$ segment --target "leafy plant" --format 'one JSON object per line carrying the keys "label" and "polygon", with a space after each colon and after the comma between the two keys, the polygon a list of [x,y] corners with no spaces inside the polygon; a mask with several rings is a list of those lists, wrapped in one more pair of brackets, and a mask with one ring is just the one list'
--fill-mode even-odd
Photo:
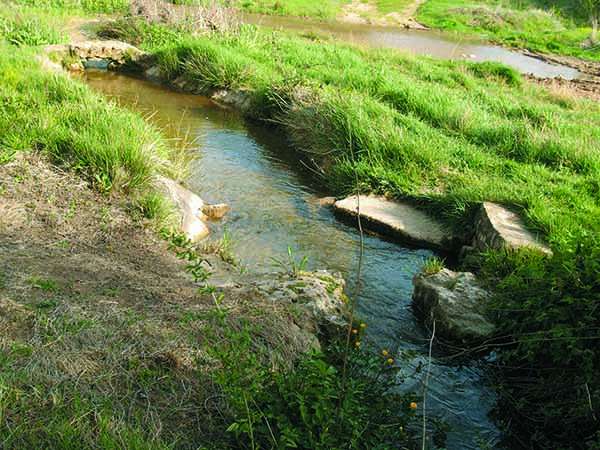
{"label": "leafy plant", "polygon": [[399,369],[388,362],[389,355],[379,356],[356,347],[348,355],[346,377],[342,376],[344,345],[334,343],[324,352],[312,352],[302,356],[289,369],[268,369],[251,349],[253,344],[248,328],[230,332],[226,344],[213,352],[223,366],[215,379],[226,396],[233,418],[228,428],[240,448],[288,448],[326,450],[339,448],[354,449],[383,449],[403,447],[411,445],[407,427],[413,417],[415,398],[412,394],[400,395],[397,389]]}

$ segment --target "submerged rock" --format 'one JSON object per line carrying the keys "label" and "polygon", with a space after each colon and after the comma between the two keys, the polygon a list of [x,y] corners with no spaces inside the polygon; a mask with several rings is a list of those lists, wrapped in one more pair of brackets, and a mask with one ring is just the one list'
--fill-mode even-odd
{"label": "submerged rock", "polygon": [[222,89],[211,94],[211,99],[218,103],[237,109],[243,113],[247,113],[251,107],[251,92],[244,90],[230,90]]}
{"label": "submerged rock", "polygon": [[[389,200],[384,197],[368,195],[369,196],[360,196],[360,216],[365,220],[364,227],[379,231],[392,237],[415,244],[435,249],[444,250],[454,247],[456,239],[452,231],[422,211],[408,204]],[[358,196],[352,196],[336,202],[334,206],[336,212],[351,216],[358,215],[359,200]]]}
{"label": "submerged rock", "polygon": [[416,313],[431,327],[435,320],[436,335],[445,340],[456,341],[463,343],[482,340],[491,336],[494,332],[494,326],[485,316],[486,303],[489,299],[491,294],[480,285],[473,274],[468,272],[454,272],[448,269],[444,269],[435,274],[429,274],[421,273],[416,275],[413,280],[414,287],[413,304]]}
{"label": "submerged rock", "polygon": [[543,253],[552,255],[551,249],[537,238],[534,234],[527,230],[521,218],[515,213],[498,204],[490,202],[484,202],[482,205],[476,220],[473,244],[474,249],[481,251],[488,249],[500,249],[504,248],[515,249],[526,247],[538,250]]}

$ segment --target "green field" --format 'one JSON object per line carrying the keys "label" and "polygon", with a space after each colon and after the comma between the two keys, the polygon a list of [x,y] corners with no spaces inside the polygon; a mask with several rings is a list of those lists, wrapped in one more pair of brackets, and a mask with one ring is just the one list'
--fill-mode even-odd
{"label": "green field", "polygon": [[523,48],[538,52],[565,55],[594,60],[600,60],[600,46],[582,46],[591,35],[591,28],[585,16],[580,14],[581,8],[573,7],[567,2],[559,3],[510,0],[488,0],[477,2],[465,0],[428,0],[419,8],[417,20],[430,27],[455,33],[460,36],[477,36],[490,41],[517,48]]}

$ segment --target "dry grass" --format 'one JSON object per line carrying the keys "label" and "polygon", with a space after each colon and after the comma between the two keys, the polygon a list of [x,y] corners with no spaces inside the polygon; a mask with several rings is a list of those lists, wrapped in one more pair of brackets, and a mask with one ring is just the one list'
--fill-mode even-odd
{"label": "dry grass", "polygon": [[204,4],[185,6],[178,6],[163,0],[133,0],[130,5],[129,16],[136,18],[142,18],[147,22],[155,24],[159,23],[174,26],[183,27],[192,32],[198,32],[203,30],[220,31],[229,31],[234,29],[240,24],[232,8],[228,8],[217,2],[208,2]]}
{"label": "dry grass", "polygon": [[[120,448],[133,448],[143,443],[145,448],[195,448],[200,444],[226,446],[227,404],[213,381],[213,373],[221,367],[211,354],[238,330],[251,330],[253,350],[264,363],[275,367],[286,365],[313,343],[314,337],[296,325],[299,315],[292,305],[263,301],[254,290],[224,287],[222,296],[209,292],[200,293],[181,263],[140,219],[133,220],[123,198],[100,196],[78,177],[57,170],[35,155],[21,156],[0,168],[0,209],[11,214],[0,214],[0,398],[0,448],[71,448],[69,441],[88,449],[100,442]],[[216,257],[206,256],[217,279],[241,279]]]}

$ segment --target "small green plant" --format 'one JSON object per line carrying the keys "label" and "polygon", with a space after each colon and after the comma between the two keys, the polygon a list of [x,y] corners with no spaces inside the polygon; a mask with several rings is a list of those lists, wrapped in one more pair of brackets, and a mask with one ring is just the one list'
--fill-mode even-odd
{"label": "small green plant", "polygon": [[378,356],[368,349],[353,348],[348,356],[346,382],[341,375],[342,356],[345,351],[342,344],[333,344],[324,352],[312,352],[302,355],[289,369],[268,369],[252,350],[253,340],[249,327],[238,331],[230,331],[225,345],[212,351],[223,366],[216,376],[216,380],[226,396],[233,417],[228,428],[240,448],[289,448],[327,450],[336,448],[357,449],[382,449],[403,447],[411,442],[406,428],[414,416],[416,398],[411,394],[399,394],[397,388],[398,367],[388,352]]}
{"label": "small green plant", "polygon": [[425,264],[423,265],[422,272],[426,275],[433,275],[439,272],[444,269],[444,260],[436,256],[435,256],[426,260]]}
{"label": "small green plant", "polygon": [[174,251],[177,257],[187,262],[186,269],[192,276],[196,282],[205,283],[210,278],[210,273],[206,267],[207,262],[196,249],[193,244],[183,233],[177,232],[171,229],[163,229],[161,232],[162,237],[169,242],[169,248]]}
{"label": "small green plant", "polygon": [[277,267],[280,267],[290,275],[294,277],[297,277],[305,270],[308,263],[308,256],[303,256],[299,258],[295,257],[294,251],[291,246],[287,246],[287,260],[282,259],[273,257],[271,259]]}
{"label": "small green plant", "polygon": [[42,290],[46,292],[53,292],[57,291],[59,287],[57,281],[50,279],[46,279],[38,277],[31,277],[28,281],[31,286],[38,289]]}

